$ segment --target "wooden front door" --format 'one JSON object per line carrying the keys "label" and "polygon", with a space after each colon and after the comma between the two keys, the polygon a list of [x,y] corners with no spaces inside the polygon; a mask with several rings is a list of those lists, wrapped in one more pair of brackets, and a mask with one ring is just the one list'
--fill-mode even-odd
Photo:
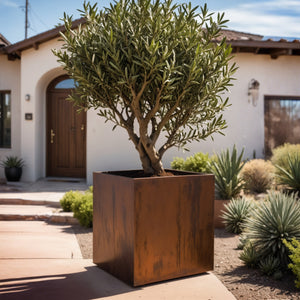
{"label": "wooden front door", "polygon": [[65,100],[71,92],[74,82],[66,76],[60,76],[51,82],[47,90],[47,98],[46,109],[47,113],[46,130],[46,143],[47,147],[46,160],[46,176],[69,177],[86,177],[86,113],[84,112],[78,113],[72,102]]}

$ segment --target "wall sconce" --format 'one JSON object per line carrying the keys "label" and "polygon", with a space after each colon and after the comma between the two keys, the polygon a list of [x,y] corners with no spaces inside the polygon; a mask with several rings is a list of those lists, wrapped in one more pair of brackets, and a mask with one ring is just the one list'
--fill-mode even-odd
{"label": "wall sconce", "polygon": [[249,103],[252,102],[253,106],[257,106],[257,103],[259,95],[259,86],[260,84],[257,80],[253,79],[252,78],[248,86],[248,101]]}
{"label": "wall sconce", "polygon": [[25,100],[28,101],[30,101],[30,94],[26,94],[25,96]]}

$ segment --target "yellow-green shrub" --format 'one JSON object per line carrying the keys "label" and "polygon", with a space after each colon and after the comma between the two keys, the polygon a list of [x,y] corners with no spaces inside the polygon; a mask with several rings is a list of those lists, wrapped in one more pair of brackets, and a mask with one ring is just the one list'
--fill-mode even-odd
{"label": "yellow-green shrub", "polygon": [[260,159],[254,159],[247,162],[243,167],[241,172],[241,176],[244,181],[244,188],[249,191],[259,193],[264,192],[271,187],[273,181],[274,175],[274,167],[271,162]]}
{"label": "yellow-green shrub", "polygon": [[[282,168],[287,169],[289,166],[288,160],[288,156],[289,154],[292,160],[298,153],[299,156],[300,152],[300,144],[294,144],[284,143],[286,144],[277,147],[272,150],[273,154],[271,158],[271,163],[272,161],[273,165],[277,165],[281,167]],[[277,175],[279,172],[280,174],[280,170],[276,170]]]}
{"label": "yellow-green shrub", "polygon": [[77,191],[70,191],[66,193],[60,201],[62,207],[64,211],[73,211],[74,215],[74,217],[78,219],[80,224],[83,226],[88,227],[92,227],[93,217],[93,192],[92,186],[84,193]]}
{"label": "yellow-green shrub", "polygon": [[78,198],[80,198],[82,194],[81,193],[77,191],[72,191],[72,190],[70,191],[65,193],[63,197],[60,201],[60,204],[63,209],[64,212],[71,212],[72,210],[72,205],[74,201]]}
{"label": "yellow-green shrub", "polygon": [[172,169],[188,171],[203,173],[209,173],[210,171],[210,164],[211,160],[208,153],[205,154],[201,152],[199,152],[191,156],[187,157],[185,161],[183,158],[177,157],[171,162],[171,167]]}
{"label": "yellow-green shrub", "polygon": [[294,238],[291,242],[287,242],[286,240],[283,241],[284,243],[290,251],[292,253],[289,256],[292,262],[288,266],[293,272],[296,276],[297,278],[295,281],[296,287],[299,288],[300,288],[300,242]]}

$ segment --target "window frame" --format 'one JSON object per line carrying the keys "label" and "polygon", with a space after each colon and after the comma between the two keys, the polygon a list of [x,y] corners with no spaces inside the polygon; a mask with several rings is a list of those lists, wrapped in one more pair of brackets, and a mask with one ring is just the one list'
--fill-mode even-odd
{"label": "window frame", "polygon": [[[0,90],[0,94],[9,94],[10,96],[10,111],[11,115],[10,120],[10,142],[9,146],[2,146],[0,142],[0,149],[11,149],[12,147],[12,129],[11,131],[12,127],[12,96],[11,98],[12,93],[11,90]],[[2,134],[3,134],[2,140],[3,138],[4,140],[4,136],[3,132],[0,131],[0,138]]]}

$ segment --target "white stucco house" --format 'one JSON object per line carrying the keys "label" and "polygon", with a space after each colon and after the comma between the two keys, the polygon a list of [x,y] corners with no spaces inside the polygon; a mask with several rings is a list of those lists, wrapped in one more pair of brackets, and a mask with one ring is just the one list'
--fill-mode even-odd
{"label": "white stucco house", "polygon": [[[11,45],[4,37],[0,35],[0,160],[11,154],[22,157],[26,163],[22,177],[22,181],[35,181],[40,178],[49,176],[62,177],[83,177],[91,184],[93,171],[119,170],[140,168],[140,164],[138,154],[129,140],[125,131],[118,128],[112,133],[112,125],[99,118],[96,112],[91,110],[81,117],[74,116],[73,109],[69,102],[64,101],[72,84],[52,53],[50,49],[62,47],[58,32],[64,29],[59,27]],[[300,142],[300,40],[291,41],[283,40],[278,41],[266,40],[261,36],[228,30],[224,32],[233,48],[234,60],[239,68],[235,76],[236,80],[229,94],[231,106],[224,114],[229,127],[225,130],[225,136],[215,134],[214,141],[209,140],[191,144],[189,154],[176,149],[171,149],[164,155],[164,167],[168,167],[175,156],[188,156],[199,151],[213,153],[237,145],[238,149],[245,147],[245,157],[252,158],[254,152],[257,157],[264,157],[272,147],[285,142]],[[73,22],[75,27],[84,20],[80,19]],[[0,177],[4,177],[3,169],[0,169]]]}

